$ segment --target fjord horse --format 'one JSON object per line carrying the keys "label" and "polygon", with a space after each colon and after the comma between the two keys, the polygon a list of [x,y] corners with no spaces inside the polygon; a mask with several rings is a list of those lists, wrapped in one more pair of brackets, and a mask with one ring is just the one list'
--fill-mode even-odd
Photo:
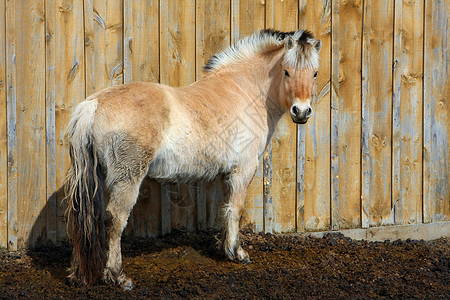
{"label": "fjord horse", "polygon": [[311,99],[315,89],[321,43],[307,31],[285,32],[262,30],[213,56],[204,68],[205,76],[200,80],[186,87],[176,88],[156,83],[134,83],[110,87],[92,95],[76,107],[71,118],[67,132],[70,145],[71,163],[67,179],[68,218],[69,232],[73,245],[70,279],[75,282],[91,284],[101,278],[106,282],[116,283],[125,289],[132,289],[132,281],[123,273],[120,241],[130,213],[137,199],[140,186],[145,176],[167,182],[181,182],[204,179],[211,179],[220,174],[226,174],[229,197],[223,209],[224,223],[222,249],[228,259],[246,263],[250,262],[248,253],[241,247],[238,239],[239,223],[244,205],[246,190],[256,171],[259,159],[271,138],[277,123],[285,112],[289,112],[294,123],[305,124],[312,113]]}

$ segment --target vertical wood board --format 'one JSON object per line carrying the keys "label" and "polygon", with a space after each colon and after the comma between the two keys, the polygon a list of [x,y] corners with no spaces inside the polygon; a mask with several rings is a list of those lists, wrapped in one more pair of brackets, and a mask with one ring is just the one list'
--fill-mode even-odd
{"label": "vertical wood board", "polygon": [[340,74],[339,67],[340,54],[339,50],[339,39],[340,33],[338,29],[340,20],[339,15],[340,4],[339,1],[333,1],[331,7],[331,76],[330,80],[331,102],[331,107],[330,150],[330,184],[331,218],[331,230],[337,230],[340,226],[340,205],[339,192],[340,188],[339,183],[340,182],[339,175],[340,160],[339,145],[340,121],[340,116],[339,97],[340,93],[339,78]]}
{"label": "vertical wood board", "polygon": [[85,25],[85,52],[86,74],[86,97],[106,87],[123,83],[123,29],[122,25],[123,17],[122,0],[84,0],[84,7],[85,13],[84,17]]}
{"label": "vertical wood board", "polygon": [[[7,77],[6,81],[7,111],[7,212],[7,234],[8,250],[17,250],[18,230],[19,222],[17,214],[17,138],[17,129],[16,125],[17,121],[16,107],[17,83],[17,78],[15,65],[16,61],[16,43],[15,26],[6,26],[6,73]],[[6,24],[16,24],[16,2],[7,1],[5,12]]]}
{"label": "vertical wood board", "polygon": [[[296,138],[297,126],[292,120],[287,112],[280,120],[272,137],[271,145],[272,159],[271,163],[272,173],[272,177],[268,178],[271,186],[270,197],[272,201],[273,209],[273,232],[292,232],[296,230],[296,149],[297,143]],[[266,27],[284,31],[293,31],[297,30],[298,18],[298,1],[294,0],[285,1],[271,0],[266,2]]]}
{"label": "vertical wood board", "polygon": [[159,4],[159,0],[150,0],[148,1],[133,1],[124,5],[124,18],[123,22],[124,32],[123,44],[124,56],[124,82],[127,83],[139,81],[152,82],[159,82]]}
{"label": "vertical wood board", "polygon": [[424,140],[423,159],[423,176],[424,222],[437,222],[450,220],[450,160],[449,135],[449,105],[448,101],[449,95],[448,79],[449,75],[448,24],[450,6],[446,0],[426,0],[425,11],[425,27],[424,32],[425,36],[424,93],[424,111],[423,136]]}
{"label": "vertical wood board", "polygon": [[338,177],[338,185],[339,189],[338,198],[338,218],[332,221],[339,229],[360,227],[360,202],[361,158],[360,154],[361,126],[361,55],[362,33],[362,2],[357,0],[351,1],[340,1],[339,16],[339,24],[331,29],[339,32],[338,42],[339,46],[333,52],[339,51],[338,64],[334,69],[340,73],[334,79],[335,85],[339,85],[339,91],[337,101],[332,107],[333,111],[338,110],[339,125],[338,123],[339,137],[336,144],[339,164],[338,174],[332,174]]}
{"label": "vertical wood board", "polygon": [[423,67],[423,1],[408,2],[395,0],[394,41],[393,103],[392,144],[392,198],[396,224],[422,223],[422,131]]}
{"label": "vertical wood board", "polygon": [[[10,203],[16,206],[15,222],[11,222],[10,230],[16,231],[12,236],[17,232],[17,247],[34,246],[37,240],[45,240],[46,218],[37,218],[46,205],[45,128],[45,33],[44,0],[17,2],[14,10],[7,10],[7,14],[13,14],[14,21],[6,23],[12,27],[8,32],[11,43],[16,45],[11,60],[16,79],[13,83],[15,87],[15,107],[10,106],[10,111],[15,110],[16,122],[8,125],[14,126],[17,134],[17,155],[14,161],[10,161],[17,169],[17,173],[12,172],[11,176],[16,176],[17,184],[16,203]],[[34,234],[30,234],[33,228]]]}
{"label": "vertical wood board", "polygon": [[331,70],[330,66],[331,58],[331,2],[300,1],[299,21],[300,19],[300,27],[312,31],[316,38],[322,40],[322,47],[320,55],[320,63],[319,74],[317,80],[317,91],[312,102],[313,114],[306,125],[299,125],[300,130],[305,130],[305,155],[304,174],[305,196],[304,216],[305,230],[324,230],[330,228],[330,122],[330,86]]}
{"label": "vertical wood board", "polygon": [[161,2],[160,29],[160,73],[161,83],[167,84],[174,87],[185,86],[195,81],[195,1],[190,0],[181,2],[180,1],[170,0]]}
{"label": "vertical wood board", "polygon": [[368,56],[366,62],[363,57],[363,68],[367,68],[365,74],[363,70],[363,80],[369,80],[362,100],[365,106],[367,116],[363,114],[364,122],[368,122],[363,127],[363,134],[368,147],[362,151],[369,156],[361,169],[364,183],[363,200],[370,211],[364,211],[368,218],[368,222],[370,226],[388,225],[393,223],[393,213],[391,209],[391,158],[392,86],[393,30],[393,1],[373,1],[369,0],[365,3],[365,13],[364,20],[368,22],[364,24],[365,36],[363,40],[363,54]]}
{"label": "vertical wood board", "polygon": [[66,204],[64,200],[64,181],[69,164],[69,147],[65,129],[70,119],[70,115],[79,102],[83,101],[85,97],[84,30],[84,24],[78,20],[83,19],[83,6],[81,2],[70,2],[59,0],[46,2],[46,79],[47,151],[47,179],[48,215],[47,226],[56,226],[55,231],[47,227],[47,234],[56,236],[50,239],[62,240],[66,237],[65,218]]}
{"label": "vertical wood board", "polygon": [[8,143],[7,138],[7,109],[6,84],[7,86],[6,77],[6,20],[6,1],[0,1],[0,22],[1,26],[0,31],[0,247],[4,248],[7,247],[8,235],[7,237],[8,228],[7,207],[8,209],[7,170],[8,170],[7,165],[8,151],[7,147]]}

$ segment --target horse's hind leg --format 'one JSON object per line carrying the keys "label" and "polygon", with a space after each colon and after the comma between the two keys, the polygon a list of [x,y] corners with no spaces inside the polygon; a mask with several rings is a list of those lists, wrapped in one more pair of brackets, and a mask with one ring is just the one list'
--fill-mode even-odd
{"label": "horse's hind leg", "polygon": [[132,289],[132,280],[126,276],[122,268],[121,243],[121,236],[123,231],[126,226],[129,215],[137,199],[139,190],[140,183],[123,181],[116,184],[111,188],[110,195],[110,200],[106,208],[107,235],[108,247],[106,266],[104,272],[104,281],[118,284],[125,289]]}
{"label": "horse's hind leg", "polygon": [[120,244],[122,232],[126,226],[129,215],[137,199],[141,183],[147,172],[150,156],[133,144],[123,139],[115,137],[110,140],[109,150],[106,154],[107,162],[107,169],[106,180],[109,199],[106,208],[107,239],[108,247],[106,264],[103,278],[105,282],[112,282],[120,285],[125,289],[131,289],[133,285],[131,279],[126,276],[122,268],[121,244]]}

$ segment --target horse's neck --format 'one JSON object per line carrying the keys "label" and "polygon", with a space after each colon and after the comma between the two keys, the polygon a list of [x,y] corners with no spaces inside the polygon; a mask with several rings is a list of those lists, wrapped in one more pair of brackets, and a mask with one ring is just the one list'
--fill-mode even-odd
{"label": "horse's neck", "polygon": [[255,58],[255,61],[246,64],[242,64],[240,70],[237,70],[234,77],[234,82],[247,96],[254,100],[261,110],[265,111],[264,121],[267,125],[268,133],[267,131],[266,147],[269,142],[279,121],[285,112],[285,110],[280,103],[280,86],[282,82],[282,78],[283,74],[281,65],[282,57],[281,51],[274,51],[271,55],[267,55]]}
{"label": "horse's neck", "polygon": [[280,103],[280,87],[282,79],[282,66],[281,68],[282,55],[282,51],[274,51],[269,55],[262,55],[256,58],[251,62],[247,64],[242,64],[240,70],[236,71],[236,76],[234,80],[235,84],[237,85],[254,100],[259,101],[261,108],[265,110],[267,114],[267,120],[269,127],[269,134],[272,134],[276,125],[284,113],[285,110]]}
{"label": "horse's neck", "polygon": [[284,113],[279,100],[280,95],[279,90],[282,78],[282,69],[281,64],[283,51],[276,50],[268,54],[261,54],[245,62],[241,62],[238,64],[224,67],[224,69],[218,71],[215,75],[215,80],[222,82],[232,82],[244,97],[259,101],[267,110],[273,120],[278,120],[281,116]]}

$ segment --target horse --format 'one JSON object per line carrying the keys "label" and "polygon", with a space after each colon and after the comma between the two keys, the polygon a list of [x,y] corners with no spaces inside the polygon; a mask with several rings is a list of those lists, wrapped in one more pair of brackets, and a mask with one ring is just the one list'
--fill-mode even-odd
{"label": "horse", "polygon": [[123,272],[120,239],[131,211],[137,199],[141,183],[146,176],[164,182],[191,182],[195,180],[212,179],[220,174],[225,175],[227,186],[227,199],[222,210],[223,224],[221,250],[228,259],[245,264],[250,262],[249,255],[241,246],[239,240],[239,222],[243,210],[246,191],[257,169],[258,162],[270,140],[278,121],[288,111],[294,123],[305,124],[312,113],[311,100],[315,90],[319,64],[319,54],[322,44],[307,30],[284,32],[273,30],[263,30],[247,37],[212,57],[204,67],[204,77],[188,86],[176,88],[160,84],[139,82],[109,87],[88,97],[75,108],[67,128],[71,161],[66,181],[66,198],[69,204],[67,214],[69,235],[73,245],[70,273],[68,278],[71,282],[90,285],[102,280],[109,284],[115,284],[126,290],[133,288],[133,281]]}

